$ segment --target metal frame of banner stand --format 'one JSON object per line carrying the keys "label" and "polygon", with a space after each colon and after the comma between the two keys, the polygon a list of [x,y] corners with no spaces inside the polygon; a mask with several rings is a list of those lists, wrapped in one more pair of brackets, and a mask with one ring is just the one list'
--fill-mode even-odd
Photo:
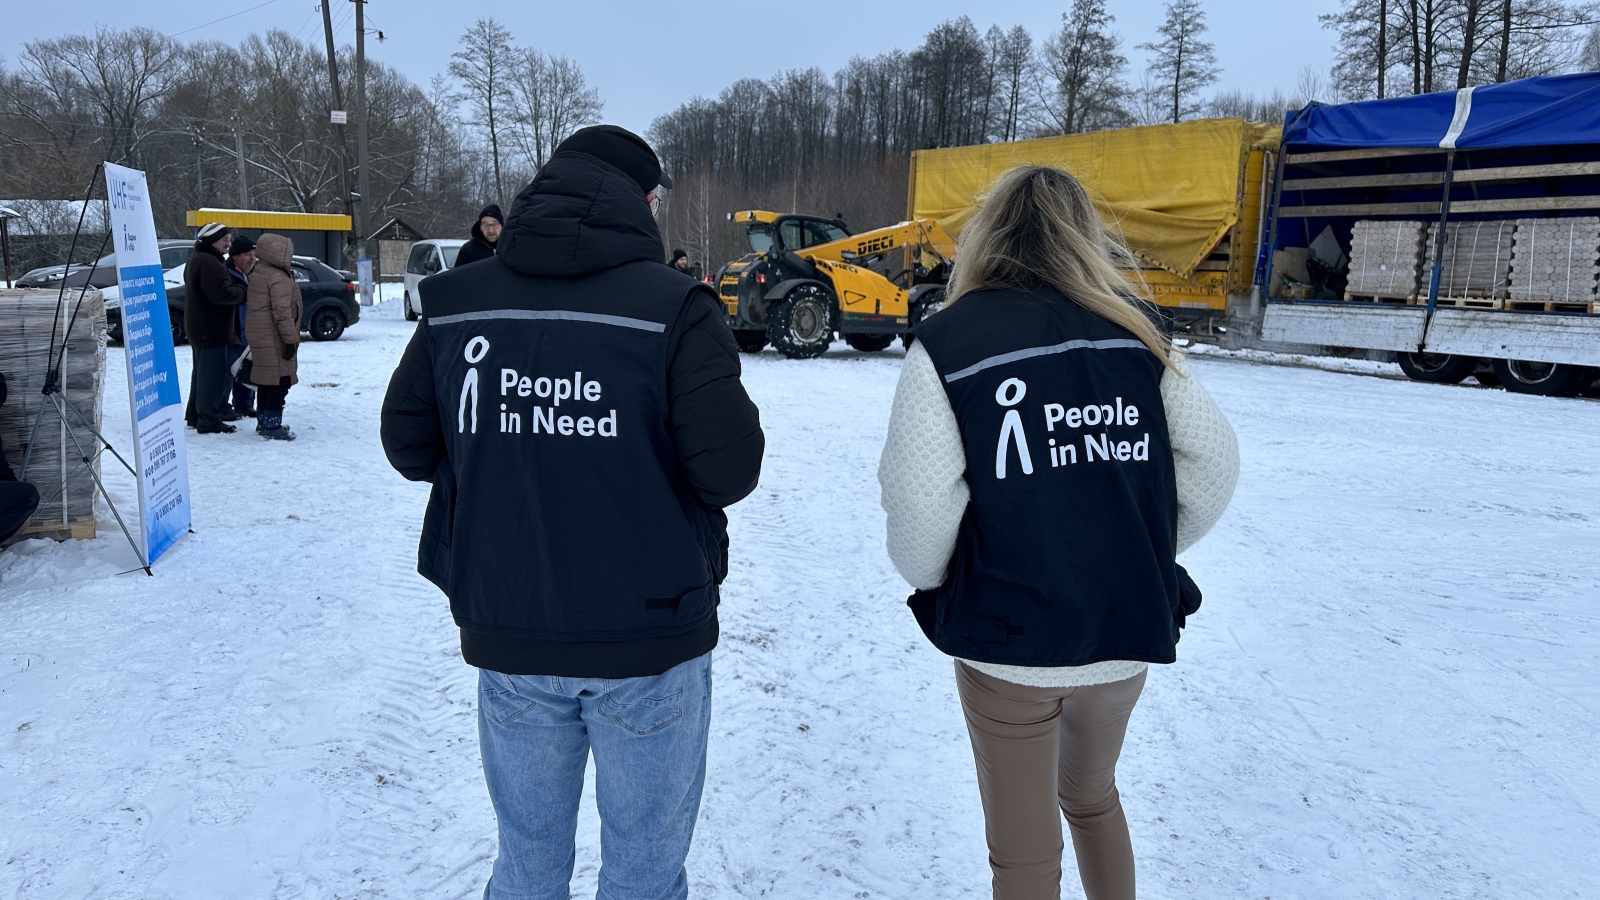
{"label": "metal frame of banner stand", "polygon": [[[54,324],[48,352],[49,366],[41,392],[50,402],[40,404],[24,455],[18,479],[25,480],[35,443],[40,432],[46,409],[53,409],[78,452],[80,463],[90,474],[100,495],[106,502],[140,564],[137,570],[142,569],[147,576],[153,576],[153,571],[138,542],[133,536],[95,469],[92,456],[86,450],[67,414],[70,409],[85,429],[137,479],[137,472],[82,412],[67,399],[61,385],[61,373],[71,329],[76,322],[90,282],[111,235],[108,231],[96,260],[90,267],[69,321],[61,336],[60,350],[56,349]],[[71,274],[71,263],[92,193],[102,167],[97,164],[84,198],[79,220],[68,254],[67,271],[59,291],[54,323],[60,323],[65,302],[67,275]],[[66,478],[62,479],[61,493],[66,491]]]}

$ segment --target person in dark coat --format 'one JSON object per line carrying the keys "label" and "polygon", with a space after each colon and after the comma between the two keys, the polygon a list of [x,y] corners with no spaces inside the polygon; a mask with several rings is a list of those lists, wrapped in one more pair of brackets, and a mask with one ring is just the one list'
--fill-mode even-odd
{"label": "person in dark coat", "polygon": [[455,267],[494,257],[503,228],[504,218],[498,205],[492,203],[481,211],[471,230],[471,239],[460,250],[456,258]]}
{"label": "person in dark coat", "polygon": [[220,223],[209,223],[201,228],[185,270],[186,303],[184,314],[185,327],[192,350],[192,370],[190,391],[185,420],[201,434],[232,433],[236,429],[222,420],[221,409],[226,399],[228,367],[227,347],[240,339],[237,309],[247,298],[245,285],[229,274],[224,256],[231,243],[231,232]]}
{"label": "person in dark coat", "polygon": [[[23,527],[33,515],[40,501],[38,491],[33,485],[19,481],[5,458],[4,449],[0,446],[0,541],[4,541]],[[7,395],[6,380],[0,372],[0,406],[4,405]]]}
{"label": "person in dark coat", "polygon": [[390,382],[382,410],[381,439],[390,463],[407,479],[433,483],[419,547],[419,571],[448,595],[466,661],[480,669],[479,716],[482,762],[499,829],[499,850],[485,898],[565,896],[574,851],[572,826],[591,748],[596,762],[603,833],[601,882],[630,897],[684,898],[687,893],[686,859],[704,785],[719,586],[728,568],[727,508],[756,488],[765,444],[757,410],[741,385],[739,353],[713,290],[665,265],[653,213],[665,177],[648,143],[616,126],[594,126],[568,137],[516,201],[495,258],[430,276],[419,287],[428,316],[417,328]]}
{"label": "person in dark coat", "polygon": [[679,271],[692,277],[691,265],[687,253],[681,249],[674,249],[670,265]]}
{"label": "person in dark coat", "polygon": [[[240,340],[227,347],[228,375],[228,389],[224,395],[231,395],[231,406],[225,399],[222,419],[226,421],[235,421],[247,417],[254,418],[257,414],[255,407],[255,393],[247,378],[235,377],[234,366],[249,347],[248,336],[244,333],[248,302],[238,308]],[[247,236],[235,235],[230,245],[227,262],[228,274],[248,289],[249,275],[256,263],[255,243]]]}

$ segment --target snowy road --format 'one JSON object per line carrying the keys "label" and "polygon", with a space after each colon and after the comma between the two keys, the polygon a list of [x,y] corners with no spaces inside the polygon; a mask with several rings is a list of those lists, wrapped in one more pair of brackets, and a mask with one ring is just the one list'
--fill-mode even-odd
{"label": "snowy road", "polygon": [[[1600,402],[1546,399],[1210,356],[1194,367],[1238,429],[1245,463],[1233,509],[1185,561],[1207,594],[1173,665],[1154,671],[1132,723],[1120,777],[1146,898],[1549,898],[1591,895],[1600,878],[1600,770],[1594,764],[1600,733]],[[386,466],[375,434],[382,389],[411,327],[386,303],[334,344],[307,345],[286,418],[302,437],[288,446],[241,434],[189,440],[197,529],[150,577],[117,574],[133,563],[118,534],[79,544],[26,543],[0,554],[0,895],[19,898],[416,898],[476,896],[488,874],[495,831],[475,752],[474,673],[460,661],[444,600],[411,569],[426,487],[405,483]],[[949,662],[926,645],[901,601],[907,591],[885,558],[874,470],[900,357],[838,351],[817,362],[747,357],[747,383],[762,409],[770,447],[761,488],[732,512],[734,566],[725,588],[709,785],[690,866],[695,897],[986,898],[983,827]],[[574,895],[594,895],[597,819],[586,801]],[[107,429],[127,445],[120,350],[111,351]]]}

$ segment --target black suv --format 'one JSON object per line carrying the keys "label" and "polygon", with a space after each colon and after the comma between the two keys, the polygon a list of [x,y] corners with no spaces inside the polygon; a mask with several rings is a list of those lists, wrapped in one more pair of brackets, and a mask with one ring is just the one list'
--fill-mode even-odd
{"label": "black suv", "polygon": [[[292,274],[302,293],[303,309],[301,327],[314,341],[329,341],[339,339],[347,327],[358,321],[360,316],[359,287],[353,274],[334,269],[312,257],[293,256]],[[167,293],[174,345],[186,342],[183,320],[186,298],[186,286],[168,284]],[[119,307],[107,309],[107,334],[114,341],[122,340],[120,311]]]}

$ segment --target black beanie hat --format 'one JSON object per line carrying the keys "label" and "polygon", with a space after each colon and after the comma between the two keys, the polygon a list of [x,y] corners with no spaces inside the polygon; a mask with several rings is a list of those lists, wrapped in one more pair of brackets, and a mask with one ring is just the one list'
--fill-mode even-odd
{"label": "black beanie hat", "polygon": [[687,258],[687,253],[681,249],[674,249],[672,256],[672,261],[675,262],[681,258]]}
{"label": "black beanie hat", "polygon": [[504,225],[505,220],[500,208],[497,204],[490,204],[481,210],[476,220],[480,223],[482,218],[489,217],[494,219]]}
{"label": "black beanie hat", "polygon": [[662,172],[658,157],[643,138],[616,125],[598,125],[580,129],[562,142],[556,149],[556,154],[568,151],[581,152],[598,158],[618,168],[634,180],[647,195],[658,186],[671,188],[671,180]]}
{"label": "black beanie hat", "polygon": [[233,256],[254,251],[256,244],[249,237],[242,235],[234,235],[229,248],[229,255]]}

